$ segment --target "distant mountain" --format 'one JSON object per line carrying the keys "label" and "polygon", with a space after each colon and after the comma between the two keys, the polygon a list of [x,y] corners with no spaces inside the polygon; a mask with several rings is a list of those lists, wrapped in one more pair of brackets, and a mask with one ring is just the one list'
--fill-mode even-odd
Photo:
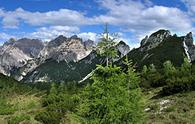
{"label": "distant mountain", "polygon": [[[62,61],[63,60],[68,62],[73,61],[78,61],[87,56],[92,50],[92,45],[90,48],[89,44],[86,48],[85,42],[83,43],[82,39],[77,37],[76,35],[73,36],[69,38],[67,38],[61,35],[53,40],[52,40],[44,47],[42,51],[40,51],[39,58],[41,58],[45,60],[49,59],[53,59],[58,61]],[[88,42],[87,40],[86,42]]]}
{"label": "distant mountain", "polygon": [[30,60],[37,57],[39,53],[43,48],[44,47],[44,43],[39,40],[35,39],[31,39],[23,38],[18,40],[12,39],[8,40],[10,41],[5,42],[3,46],[0,47],[0,73],[2,73],[6,75],[10,75],[14,69],[16,69],[23,66]]}
{"label": "distant mountain", "polygon": [[[89,55],[78,61],[69,61],[71,62],[65,61],[57,61],[54,59],[48,59],[43,63],[36,68],[25,76],[23,80],[27,82],[42,82],[46,81],[51,82],[53,81],[58,82],[77,81],[79,81],[83,79],[84,78],[95,69],[97,64],[105,64],[105,58],[104,58],[97,54],[97,53],[94,49]],[[115,59],[115,61],[119,60],[122,57],[128,53],[129,51],[130,50],[128,45],[121,41],[115,46],[118,50],[118,53],[119,57]]]}
{"label": "distant mountain", "polygon": [[89,55],[92,50],[94,43],[93,41],[89,40],[85,42],[83,42],[81,38],[79,38],[75,35],[69,38],[63,37],[65,36],[60,35],[60,36],[54,39],[49,42],[43,42],[39,40],[35,39],[22,38],[22,39],[17,40],[13,39],[13,38],[8,41],[4,43],[4,45],[0,47],[0,73],[2,73],[6,75],[14,75],[14,76],[17,80],[21,80],[26,74],[34,69],[47,60],[52,59],[59,62],[64,61],[68,62],[73,61],[75,62],[80,60],[88,55]]}
{"label": "distant mountain", "polygon": [[[105,58],[104,58],[97,54],[96,49],[97,51],[96,44],[91,40],[84,41],[76,35],[68,38],[61,35],[49,42],[43,42],[39,40],[33,39],[29,39],[25,38],[17,40],[11,39],[4,44],[4,45],[0,47],[0,73],[7,75],[13,76],[16,80],[22,80],[26,82],[45,82],[43,81],[53,82],[51,81],[57,82],[80,81],[86,79],[93,71],[96,67],[97,64],[105,64]],[[135,49],[130,50],[129,46],[125,42],[121,41],[113,46],[118,50],[118,57],[114,58],[114,63],[122,66],[126,55],[130,59],[131,59],[136,67],[140,70],[144,65],[155,64],[158,68],[162,67],[163,63],[168,60],[172,61],[174,65],[178,66],[182,64],[184,57],[188,57],[189,61],[194,63],[195,59],[195,47],[193,43],[193,38],[191,32],[184,36],[177,36],[176,34],[172,35],[169,30],[160,30],[153,33],[149,36],[146,36],[140,43],[140,47]]]}
{"label": "distant mountain", "polygon": [[21,50],[27,55],[30,57],[35,58],[39,55],[40,51],[44,48],[44,43],[41,41],[37,39],[33,39],[24,38],[17,40],[17,41],[13,39],[11,39],[7,42],[4,43],[4,46],[10,46],[15,47]]}
{"label": "distant mountain", "polygon": [[[131,59],[137,68],[140,69],[145,65],[153,64],[160,68],[161,66],[162,68],[163,63],[168,60],[172,61],[175,66],[180,66],[183,62],[184,57],[188,57],[189,61],[194,61],[195,59],[195,47],[193,43],[193,39],[191,31],[190,33],[189,33],[185,36],[178,37],[176,34],[172,35],[171,35],[170,31],[166,30],[160,30],[150,35],[149,38],[147,35],[141,42],[140,47],[132,50],[127,54],[128,58]],[[122,64],[122,61],[126,58],[122,58],[118,63]]]}

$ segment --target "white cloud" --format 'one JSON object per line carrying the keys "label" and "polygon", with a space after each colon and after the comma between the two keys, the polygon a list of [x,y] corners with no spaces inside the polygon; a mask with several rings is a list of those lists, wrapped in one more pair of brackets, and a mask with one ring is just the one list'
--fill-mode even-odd
{"label": "white cloud", "polygon": [[50,25],[54,26],[58,25],[67,26],[75,26],[89,24],[91,23],[91,20],[89,18],[85,17],[84,13],[72,10],[66,9],[61,9],[57,11],[39,12],[32,12],[21,9],[23,8],[19,8],[14,11],[6,11],[1,9],[0,12],[0,17],[4,18],[3,19],[2,24],[6,27],[13,27],[13,26],[17,27],[19,22],[23,21],[24,22],[31,25],[36,26]]}
{"label": "white cloud", "polygon": [[0,18],[4,13],[3,8],[2,10],[0,7]]}
{"label": "white cloud", "polygon": [[132,32],[136,37],[137,38],[133,40],[138,40],[140,36],[141,35],[154,31],[161,29],[168,29],[172,31],[184,32],[188,32],[193,30],[193,22],[191,18],[188,14],[188,13],[183,11],[178,8],[174,7],[169,7],[154,5],[153,4],[150,0],[144,1],[146,2],[141,2],[141,0],[133,1],[135,0],[103,0],[99,1],[99,3],[102,8],[107,10],[108,12],[104,15],[102,15],[95,17],[95,21],[100,23],[102,22],[106,22],[113,25],[120,26],[123,31]]}
{"label": "white cloud", "polygon": [[15,38],[15,36],[4,33],[1,33],[0,31],[0,45],[4,44],[2,43],[10,39],[11,38]]}
{"label": "white cloud", "polygon": [[186,6],[187,7],[190,14],[194,14],[195,12],[195,0],[181,0]]}
{"label": "white cloud", "polygon": [[79,28],[74,26],[52,26],[48,27],[42,27],[38,29],[37,30],[37,31],[27,34],[26,33],[27,37],[31,38],[35,38],[40,39],[44,41],[48,41],[60,35],[68,36],[68,37],[79,32]]}
{"label": "white cloud", "polygon": [[0,39],[4,39],[7,40],[13,37],[14,37],[14,36],[4,33],[0,33]]}
{"label": "white cloud", "polygon": [[192,23],[187,14],[179,9],[177,8],[172,7],[156,6],[147,7],[145,4],[140,2],[141,1],[123,0],[103,0],[100,2],[101,6],[108,10],[108,13],[105,15],[103,15],[96,17],[96,21],[97,20],[105,21],[111,24],[120,26],[122,25],[127,28],[128,31],[133,31],[137,32],[142,31],[147,31],[152,30],[155,28],[168,28],[176,30],[186,30],[192,27]]}
{"label": "white cloud", "polygon": [[94,41],[97,42],[98,41],[100,37],[97,33],[91,32],[82,32],[84,33],[79,33],[78,36],[82,38],[84,41],[89,39]]}

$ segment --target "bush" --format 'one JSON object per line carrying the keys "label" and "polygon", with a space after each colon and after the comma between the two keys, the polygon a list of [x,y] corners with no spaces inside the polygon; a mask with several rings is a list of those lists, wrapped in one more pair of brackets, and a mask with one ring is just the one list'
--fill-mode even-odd
{"label": "bush", "polygon": [[12,105],[7,103],[7,101],[2,98],[0,98],[0,115],[5,115],[12,114],[16,111],[15,110]]}
{"label": "bush", "polygon": [[60,113],[56,112],[48,111],[43,111],[45,112],[41,112],[35,116],[35,120],[39,121],[45,124],[59,124],[60,122],[60,120],[62,116]]}
{"label": "bush", "polygon": [[162,93],[165,95],[169,95],[181,92],[192,91],[190,90],[195,90],[195,76],[190,76],[192,77],[184,77],[178,78],[180,77],[170,80],[169,81],[167,86],[166,86],[162,89]]}
{"label": "bush", "polygon": [[8,124],[18,124],[23,121],[26,120],[30,120],[30,116],[26,115],[21,115],[17,116],[10,117],[12,118],[10,120],[9,118]]}
{"label": "bush", "polygon": [[149,67],[148,69],[147,66],[144,66],[142,71],[141,74],[141,81],[140,86],[145,88],[146,89],[154,87],[157,87],[165,85],[164,81],[163,80],[162,81],[163,77],[158,71],[152,63]]}
{"label": "bush", "polygon": [[74,82],[72,87],[71,84],[66,84],[68,85],[62,84],[60,84],[60,86],[55,85],[57,84],[52,84],[48,95],[45,96],[42,100],[42,106],[46,109],[38,114],[37,114],[35,119],[45,124],[59,124],[61,119],[65,116],[68,111],[69,111],[73,112],[75,109],[77,105],[78,101],[77,95],[75,95],[77,91],[77,87],[76,89]]}

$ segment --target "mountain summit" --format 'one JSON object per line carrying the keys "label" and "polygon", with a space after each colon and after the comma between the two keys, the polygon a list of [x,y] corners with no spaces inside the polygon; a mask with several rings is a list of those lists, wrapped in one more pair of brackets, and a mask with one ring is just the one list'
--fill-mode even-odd
{"label": "mountain summit", "polygon": [[183,63],[183,59],[184,57],[188,57],[189,61],[191,61],[191,62],[195,60],[195,47],[193,43],[193,39],[191,31],[190,33],[189,33],[185,36],[178,37],[176,34],[172,35],[171,35],[170,31],[166,30],[160,30],[156,32],[155,32],[148,37],[147,35],[140,43],[141,44],[140,47],[132,50],[127,54],[128,58],[132,60],[136,66],[137,67],[141,69],[144,65],[154,64],[158,67],[161,67],[164,62],[168,60],[172,61],[174,65],[178,66],[182,64]]}

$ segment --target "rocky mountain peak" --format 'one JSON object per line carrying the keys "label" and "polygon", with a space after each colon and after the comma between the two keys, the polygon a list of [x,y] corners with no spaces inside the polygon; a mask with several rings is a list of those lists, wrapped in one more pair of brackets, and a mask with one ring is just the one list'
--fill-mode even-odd
{"label": "rocky mountain peak", "polygon": [[69,38],[71,39],[77,39],[79,37],[76,35],[74,35]]}
{"label": "rocky mountain peak", "polygon": [[118,57],[121,58],[127,54],[130,50],[130,48],[124,41],[120,41],[116,46],[118,50],[120,56]]}
{"label": "rocky mountain peak", "polygon": [[12,45],[16,40],[17,39],[11,38],[2,45]]}
{"label": "rocky mountain peak", "polygon": [[43,42],[37,39],[33,39],[23,38],[18,40],[14,40],[13,38],[4,43],[5,44],[1,47],[0,48],[0,72],[5,74],[6,75],[10,75],[11,71],[14,69],[15,69],[19,68],[23,66],[30,60],[37,58],[38,55],[43,48],[44,46]]}
{"label": "rocky mountain peak", "polygon": [[68,62],[71,61],[77,61],[87,56],[91,50],[86,49],[83,43],[81,38],[80,38],[76,35],[74,35],[69,38],[67,38],[61,35],[48,43],[40,53],[39,57],[43,59],[44,60],[51,59],[51,58],[57,61],[63,61],[63,60]]}
{"label": "rocky mountain peak", "polygon": [[160,29],[162,30],[157,30],[159,31],[155,32],[148,37],[147,35],[141,42],[141,45],[142,49],[141,49],[142,51],[149,50],[156,47],[157,46],[164,40],[170,36],[171,36],[171,34],[169,30],[168,30]]}
{"label": "rocky mountain peak", "polygon": [[151,34],[150,37],[153,37],[151,36],[156,37],[167,37],[171,35],[171,32],[169,30],[161,29],[159,30],[158,31]]}
{"label": "rocky mountain peak", "polygon": [[146,37],[142,39],[140,44],[142,45],[140,46],[144,46],[147,42],[148,38],[148,35],[146,35]]}
{"label": "rocky mountain peak", "polygon": [[52,47],[57,47],[61,45],[62,43],[67,41],[67,38],[65,36],[61,35],[56,38],[50,41],[47,45],[47,47],[51,48]]}
{"label": "rocky mountain peak", "polygon": [[193,37],[192,32],[189,32],[184,38],[185,42],[187,46],[193,46]]}
{"label": "rocky mountain peak", "polygon": [[22,52],[30,57],[35,58],[36,58],[41,50],[42,50],[44,46],[43,42],[37,39],[33,39],[23,38],[16,40],[12,38],[3,44],[5,45],[3,46],[11,46],[17,48],[22,51],[24,51]]}
{"label": "rocky mountain peak", "polygon": [[94,41],[93,41],[89,39],[83,42],[83,43],[85,47],[85,49],[89,49],[89,50],[93,48],[95,44]]}
{"label": "rocky mountain peak", "polygon": [[5,75],[10,75],[10,71],[11,71],[16,68],[18,68],[24,66],[27,62],[28,60],[32,59],[32,58],[25,54],[23,51],[16,47],[14,47],[10,45],[5,45],[1,48],[0,57],[0,73],[3,73]]}
{"label": "rocky mountain peak", "polygon": [[190,58],[190,61],[195,61],[195,45],[193,43],[193,37],[192,32],[189,32],[185,37],[184,35],[184,39],[183,44],[185,52],[189,60]]}

